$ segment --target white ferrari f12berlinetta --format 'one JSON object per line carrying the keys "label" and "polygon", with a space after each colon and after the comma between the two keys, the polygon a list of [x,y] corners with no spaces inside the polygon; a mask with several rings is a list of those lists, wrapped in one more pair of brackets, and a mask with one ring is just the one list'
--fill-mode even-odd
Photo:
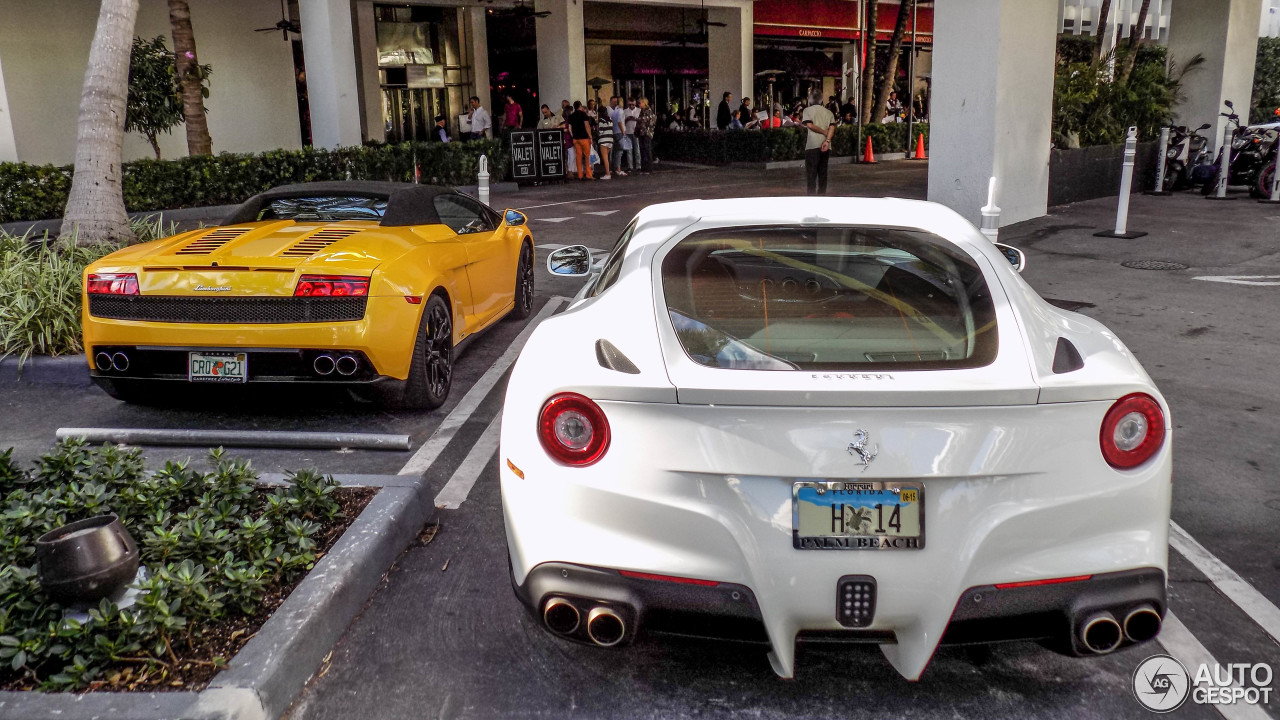
{"label": "white ferrari f12berlinetta", "polygon": [[1171,455],[1168,406],[1132,353],[1100,322],[1047,304],[1020,276],[1022,252],[990,242],[957,213],[937,204],[907,200],[790,197],[681,202],[652,206],[637,214],[602,264],[580,245],[555,251],[547,261],[554,275],[591,277],[571,306],[533,331],[511,374],[502,417],[501,486],[513,586],[538,623],[566,639],[609,646],[661,631],[761,640],[778,675],[793,676],[797,641],[876,642],[903,677],[918,679],[940,643],[983,643],[1025,638],[1073,655],[1099,655],[1155,638],[1165,613]]}

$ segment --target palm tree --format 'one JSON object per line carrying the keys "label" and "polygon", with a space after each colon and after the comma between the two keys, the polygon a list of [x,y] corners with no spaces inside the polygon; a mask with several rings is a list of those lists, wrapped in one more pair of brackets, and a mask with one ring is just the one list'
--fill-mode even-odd
{"label": "palm tree", "polygon": [[1104,49],[1106,30],[1107,32],[1111,4],[1111,0],[1102,0],[1099,15],[1099,20],[1095,30],[1096,38],[1096,55],[1099,59],[1103,57],[1106,51]]}
{"label": "palm tree", "polygon": [[1136,61],[1138,46],[1140,45],[1145,26],[1151,0],[1142,0],[1136,24],[1131,28],[1119,76],[1122,82],[1127,81],[1134,68]]}
{"label": "palm tree", "polygon": [[61,229],[62,236],[75,234],[80,245],[105,240],[132,240],[133,236],[123,199],[121,168],[130,56],[139,0],[101,0],[100,14],[90,51],[79,111],[74,175]]}
{"label": "palm tree", "polygon": [[880,82],[870,122],[877,123],[884,117],[889,96],[896,86],[896,75],[907,24],[907,20],[911,15],[916,0],[902,0],[898,8],[898,14],[893,34],[890,42],[885,73]]}
{"label": "palm tree", "polygon": [[862,96],[860,104],[862,121],[869,124],[875,88],[878,0],[870,0],[869,5],[866,29],[863,34],[864,38],[865,58],[862,70]]}
{"label": "palm tree", "polygon": [[177,75],[180,83],[189,155],[212,155],[212,146],[203,102],[205,90],[196,51],[196,45],[187,0],[168,0],[169,14],[175,54]]}

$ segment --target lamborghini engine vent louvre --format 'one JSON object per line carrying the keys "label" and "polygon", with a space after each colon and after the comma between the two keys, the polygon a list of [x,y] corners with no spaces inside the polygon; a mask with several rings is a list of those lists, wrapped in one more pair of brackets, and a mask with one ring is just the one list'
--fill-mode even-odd
{"label": "lamborghini engine vent louvre", "polygon": [[356,233],[359,229],[345,228],[328,228],[320,230],[301,240],[282,252],[280,256],[291,257],[308,257],[327,247],[333,243],[346,238]]}
{"label": "lamborghini engine vent louvre", "polygon": [[219,228],[195,240],[176,251],[176,255],[207,255],[218,249],[231,240],[247,232],[248,228]]}

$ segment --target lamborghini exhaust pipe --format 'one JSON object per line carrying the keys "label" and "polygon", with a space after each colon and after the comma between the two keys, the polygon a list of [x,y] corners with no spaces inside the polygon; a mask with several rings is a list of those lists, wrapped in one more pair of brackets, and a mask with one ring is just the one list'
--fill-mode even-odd
{"label": "lamborghini exhaust pipe", "polygon": [[336,365],[334,357],[327,355],[319,355],[313,362],[313,369],[319,376],[328,376],[334,372]]}
{"label": "lamborghini exhaust pipe", "polygon": [[335,360],[335,369],[340,375],[347,376],[353,375],[358,369],[359,363],[356,358],[350,355],[344,355]]}
{"label": "lamborghini exhaust pipe", "polygon": [[1119,647],[1124,637],[1124,633],[1120,624],[1112,614],[1104,611],[1089,616],[1081,626],[1080,639],[1083,645],[1089,650],[1098,654],[1108,654]]}
{"label": "lamborghini exhaust pipe", "polygon": [[561,635],[569,635],[578,629],[580,621],[580,613],[574,605],[563,598],[558,597],[550,599],[545,605],[543,615],[544,624],[552,631]]}
{"label": "lamborghini exhaust pipe", "polygon": [[588,636],[595,644],[604,647],[616,646],[625,636],[626,629],[625,622],[613,609],[603,606],[599,606],[592,609],[588,615],[586,628]]}
{"label": "lamborghini exhaust pipe", "polygon": [[119,372],[123,372],[128,370],[130,363],[128,356],[122,352],[116,352],[111,357],[111,368]]}
{"label": "lamborghini exhaust pipe", "polygon": [[1145,604],[1130,611],[1125,617],[1123,624],[1125,637],[1131,641],[1137,643],[1148,641],[1157,636],[1162,626],[1162,618],[1152,605]]}
{"label": "lamborghini exhaust pipe", "polygon": [[95,356],[95,362],[96,368],[100,371],[105,371],[110,370],[112,366],[112,362],[110,354],[103,352],[98,352]]}

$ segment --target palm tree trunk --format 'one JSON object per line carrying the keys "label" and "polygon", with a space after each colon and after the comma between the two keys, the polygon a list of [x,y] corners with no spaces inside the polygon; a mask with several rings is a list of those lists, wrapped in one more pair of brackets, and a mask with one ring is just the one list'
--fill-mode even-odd
{"label": "palm tree trunk", "polygon": [[194,35],[187,0],[168,0],[169,15],[176,59],[176,69],[182,91],[183,109],[189,155],[212,155],[212,146],[203,101],[203,83],[200,75]]}
{"label": "palm tree trunk", "polygon": [[102,0],[99,17],[89,56],[79,111],[74,174],[60,234],[65,235],[76,234],[79,244],[89,244],[104,240],[133,240],[133,235],[123,201],[121,164],[131,47],[139,0]]}
{"label": "palm tree trunk", "polygon": [[868,4],[868,12],[867,25],[864,31],[865,58],[862,70],[862,94],[860,112],[863,124],[870,122],[870,116],[875,90],[875,82],[878,0],[870,0]]}
{"label": "palm tree trunk", "polygon": [[1127,81],[1135,66],[1137,53],[1145,27],[1147,17],[1151,0],[1142,0],[1136,24],[1131,29],[1126,48],[1127,48],[1119,76],[1121,82]]}
{"label": "palm tree trunk", "polygon": [[1096,57],[1100,60],[1105,54],[1104,47],[1106,34],[1108,27],[1109,17],[1111,5],[1111,0],[1102,0],[1099,16],[1099,20],[1096,29]]}
{"label": "palm tree trunk", "polygon": [[870,121],[872,123],[880,122],[884,117],[889,96],[896,86],[896,75],[907,24],[907,20],[910,16],[915,0],[902,0],[898,8],[898,14],[894,30],[889,47],[885,74],[880,82]]}

